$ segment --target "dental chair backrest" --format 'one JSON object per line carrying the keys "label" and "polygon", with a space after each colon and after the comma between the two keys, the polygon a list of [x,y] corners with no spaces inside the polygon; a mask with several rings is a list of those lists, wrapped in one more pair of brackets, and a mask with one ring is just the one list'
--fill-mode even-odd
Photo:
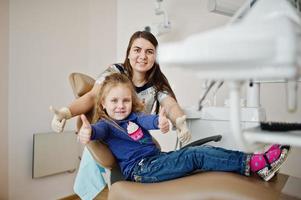
{"label": "dental chair backrest", "polygon": [[[90,141],[86,146],[94,159],[94,160],[102,166],[106,168],[111,169],[115,166],[116,166],[116,160],[107,145],[100,141]],[[78,98],[82,96],[88,92],[92,89],[95,82],[95,80],[89,76],[86,75],[81,73],[71,73],[69,76],[69,81],[70,83],[75,97]],[[86,116],[90,123],[92,121],[93,113],[93,109],[86,113],[85,114]],[[77,130],[79,130],[82,124],[80,117],[78,117],[76,127],[77,125]]]}
{"label": "dental chair backrest", "polygon": [[[95,80],[91,77],[87,75],[80,73],[71,73],[69,76],[69,82],[71,86],[73,93],[76,98],[78,98],[82,96],[88,92],[92,89],[95,82]],[[89,112],[85,113],[86,116],[89,122],[93,121],[92,120],[93,114],[94,109],[91,109]],[[80,127],[81,127],[82,123],[80,119],[78,119],[76,126],[78,131]]]}

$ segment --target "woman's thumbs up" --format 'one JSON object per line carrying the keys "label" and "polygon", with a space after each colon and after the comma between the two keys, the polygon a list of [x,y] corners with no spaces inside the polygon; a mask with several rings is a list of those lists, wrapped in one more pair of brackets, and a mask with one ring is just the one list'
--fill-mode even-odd
{"label": "woman's thumbs up", "polygon": [[56,109],[52,106],[50,106],[49,110],[54,113],[54,115],[51,124],[52,129],[56,132],[62,132],[64,129],[65,124],[67,119],[70,119],[72,116],[71,112],[68,107],[64,107],[60,109]]}

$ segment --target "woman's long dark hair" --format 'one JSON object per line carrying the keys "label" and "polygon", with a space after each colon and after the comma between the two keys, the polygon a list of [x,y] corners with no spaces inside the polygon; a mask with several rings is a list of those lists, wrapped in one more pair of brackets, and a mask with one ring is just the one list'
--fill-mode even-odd
{"label": "woman's long dark hair", "polygon": [[[160,69],[160,65],[155,61],[155,62],[153,66],[146,74],[146,81],[154,86],[156,90],[156,92],[162,91],[166,91],[176,100],[175,94],[171,88],[169,83],[167,79]],[[142,38],[151,42],[153,46],[154,46],[156,50],[158,46],[158,42],[157,40],[153,34],[147,31],[136,31],[131,37],[127,48],[125,60],[123,64],[123,65],[128,73],[129,74],[129,78],[132,80],[133,77],[132,66],[131,66],[128,58],[130,50],[132,46],[134,41],[139,38]]]}

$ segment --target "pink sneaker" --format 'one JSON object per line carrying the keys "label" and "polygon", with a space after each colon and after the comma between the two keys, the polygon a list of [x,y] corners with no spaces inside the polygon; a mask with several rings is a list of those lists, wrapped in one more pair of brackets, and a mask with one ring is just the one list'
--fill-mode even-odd
{"label": "pink sneaker", "polygon": [[289,146],[273,145],[264,153],[262,154],[256,154],[252,155],[250,163],[251,171],[255,172],[262,178],[266,181],[269,181],[275,174],[280,168],[286,159],[287,158],[290,147]]}
{"label": "pink sneaker", "polygon": [[282,148],[281,147],[281,145],[279,144],[273,144],[273,146],[272,144],[266,152],[276,149]]}

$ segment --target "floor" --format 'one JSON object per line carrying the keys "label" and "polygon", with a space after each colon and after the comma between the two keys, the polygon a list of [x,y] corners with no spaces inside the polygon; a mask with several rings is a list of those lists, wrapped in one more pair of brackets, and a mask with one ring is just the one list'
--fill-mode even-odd
{"label": "floor", "polygon": [[[99,194],[99,196],[98,194],[94,200],[107,200],[108,196],[108,191],[109,191],[107,187]],[[81,200],[80,197],[77,196],[77,195],[73,195],[65,198],[59,199],[62,200]]]}
{"label": "floor", "polygon": [[98,194],[94,200],[107,200],[108,196],[108,191],[109,191],[107,187],[99,194],[99,196]]}

